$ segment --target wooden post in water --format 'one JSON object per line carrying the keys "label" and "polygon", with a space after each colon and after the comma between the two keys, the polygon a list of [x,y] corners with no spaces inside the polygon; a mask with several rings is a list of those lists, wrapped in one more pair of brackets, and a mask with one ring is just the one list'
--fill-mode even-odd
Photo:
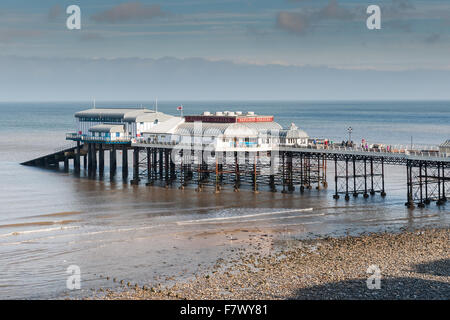
{"label": "wooden post in water", "polygon": [[128,177],[128,148],[125,144],[122,149],[122,178],[125,179]]}
{"label": "wooden post in water", "polygon": [[74,165],[74,169],[76,174],[79,174],[80,172],[80,154],[81,150],[80,145],[80,141],[77,141],[77,146],[75,150]]}
{"label": "wooden post in water", "polygon": [[110,178],[113,178],[116,174],[117,163],[116,158],[116,148],[115,144],[113,144],[111,145],[110,154]]}
{"label": "wooden post in water", "polygon": [[134,147],[133,150],[133,179],[131,182],[132,184],[136,184],[137,185],[139,181],[139,149],[138,147]]}
{"label": "wooden post in water", "polygon": [[104,149],[103,144],[100,143],[99,146],[99,175],[102,177],[104,174]]}

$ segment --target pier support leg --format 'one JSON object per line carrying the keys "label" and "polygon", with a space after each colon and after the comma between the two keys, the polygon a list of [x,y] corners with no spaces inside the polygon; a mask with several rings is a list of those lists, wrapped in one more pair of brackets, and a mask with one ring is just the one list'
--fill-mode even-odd
{"label": "pier support leg", "polygon": [[375,195],[374,184],[374,171],[373,160],[371,157],[370,162],[370,172],[371,184],[370,195]]}
{"label": "pier support leg", "polygon": [[446,187],[445,183],[447,180],[446,176],[445,175],[445,166],[446,165],[442,164],[442,199],[443,203],[447,202],[446,193]]}
{"label": "pier support leg", "polygon": [[413,191],[413,186],[412,167],[412,163],[409,161],[407,161],[406,169],[407,173],[407,201],[405,204],[408,208],[412,209],[414,208]]}
{"label": "pier support leg", "polygon": [[385,173],[384,164],[384,160],[382,157],[381,162],[381,180],[382,184],[381,197],[385,197],[386,196],[385,187]]}
{"label": "pier support leg", "polygon": [[364,198],[368,198],[369,196],[368,192],[367,179],[367,160],[368,159],[364,158],[364,192],[363,196]]}
{"label": "pier support leg", "polygon": [[69,171],[69,158],[66,156],[64,156],[64,171],[67,172]]}
{"label": "pier support leg", "polygon": [[425,204],[430,204],[431,202],[430,198],[429,200],[428,189],[428,171],[427,164],[425,161],[424,167],[424,171],[425,189],[425,201],[424,199]]}
{"label": "pier support leg", "polygon": [[164,173],[165,183],[167,187],[169,184],[169,154],[167,149],[164,149]]}
{"label": "pier support leg", "polygon": [[116,174],[117,163],[116,158],[116,147],[113,143],[111,146],[110,153],[110,178],[113,178]]}
{"label": "pier support leg", "polygon": [[157,154],[157,149],[153,148],[152,149],[152,157],[153,175],[153,179],[156,180],[157,178],[158,163]]}
{"label": "pier support leg", "polygon": [[137,185],[139,182],[139,149],[140,148],[137,147],[133,148],[133,179],[131,182],[131,184],[133,184]]}
{"label": "pier support leg", "polygon": [[358,197],[357,188],[357,182],[356,165],[356,160],[354,156],[352,160],[353,168],[353,197]]}
{"label": "pier support leg", "polygon": [[293,158],[292,153],[289,152],[287,155],[287,166],[288,184],[288,192],[292,193],[295,190],[293,178]]}
{"label": "pier support leg", "polygon": [[97,166],[97,151],[96,144],[92,144],[92,177],[94,177],[96,176]]}
{"label": "pier support leg", "polygon": [[77,141],[77,146],[75,150],[74,165],[74,169],[76,174],[79,174],[80,172],[80,151],[81,153],[80,141]]}
{"label": "pier support leg", "polygon": [[235,178],[234,191],[237,192],[239,191],[240,185],[241,184],[240,179],[240,170],[239,157],[238,152],[236,152],[234,153],[235,161]]}
{"label": "pier support leg", "polygon": [[254,193],[258,193],[260,191],[258,191],[257,174],[257,169],[258,153],[255,153],[254,155],[253,172],[253,189]]}
{"label": "pier support leg", "polygon": [[282,189],[281,193],[286,193],[286,162],[285,158],[286,158],[285,152],[282,152],[281,156],[282,166]]}
{"label": "pier support leg", "polygon": [[437,167],[437,177],[438,195],[436,204],[439,206],[443,204],[442,199],[442,190],[441,179],[441,164],[438,164]]}
{"label": "pier support leg", "polygon": [[305,184],[304,169],[304,155],[302,152],[300,155],[300,188],[300,193],[303,193],[305,188]]}
{"label": "pier support leg", "polygon": [[104,148],[103,144],[99,144],[99,174],[102,178],[104,175]]}
{"label": "pier support leg", "polygon": [[425,206],[423,196],[423,180],[422,176],[423,166],[422,162],[420,162],[419,167],[419,175],[418,173],[419,181],[419,189],[420,200],[418,206],[418,207],[422,208]]}
{"label": "pier support leg", "polygon": [[219,171],[219,163],[218,156],[216,153],[215,175],[215,193],[219,193],[220,191]]}
{"label": "pier support leg", "polygon": [[339,199],[338,188],[338,162],[336,154],[334,158],[335,170],[335,194],[333,196],[334,199]]}
{"label": "pier support leg", "polygon": [[94,175],[93,170],[94,172],[94,164],[93,160],[94,158],[93,154],[94,150],[93,145],[92,143],[88,143],[88,154],[87,152],[88,160],[88,175],[89,177],[93,177]]}
{"label": "pier support leg", "polygon": [[161,181],[163,178],[163,170],[164,160],[163,151],[161,148],[159,151],[159,174]]}
{"label": "pier support leg", "polygon": [[147,156],[147,185],[150,185],[152,182],[152,155],[151,148],[146,148]]}
{"label": "pier support leg", "polygon": [[127,179],[128,175],[128,150],[127,146],[123,146],[122,151],[122,177],[123,179]]}
{"label": "pier support leg", "polygon": [[346,182],[345,199],[347,201],[349,201],[350,197],[349,196],[349,160],[347,157],[345,160],[346,169],[345,176]]}
{"label": "pier support leg", "polygon": [[171,150],[168,150],[168,153],[170,174],[169,177],[171,185],[172,183],[172,182],[176,180],[176,165],[173,159],[172,160],[172,155]]}

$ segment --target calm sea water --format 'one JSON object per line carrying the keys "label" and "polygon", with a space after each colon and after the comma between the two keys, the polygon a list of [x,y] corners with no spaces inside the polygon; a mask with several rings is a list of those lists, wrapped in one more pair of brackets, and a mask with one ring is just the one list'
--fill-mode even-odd
{"label": "calm sea water", "polygon": [[[112,181],[108,178],[92,180],[84,176],[76,177],[71,173],[20,166],[20,162],[51,152],[56,148],[66,145],[65,133],[74,131],[74,112],[90,107],[88,103],[0,103],[0,278],[0,298],[55,298],[88,294],[91,289],[118,286],[105,276],[145,284],[155,284],[173,276],[186,277],[212,263],[238,242],[229,241],[227,235],[242,229],[255,230],[273,229],[286,230],[284,237],[302,238],[314,235],[327,235],[336,236],[386,230],[391,231],[433,225],[448,226],[450,222],[449,208],[432,205],[426,209],[407,210],[404,206],[406,173],[403,168],[388,167],[386,181],[387,197],[358,198],[349,202],[332,200],[333,172],[329,172],[329,189],[318,192],[313,190],[304,194],[263,193],[258,195],[244,191],[237,193],[226,191],[216,195],[209,191],[197,193],[193,190],[166,189],[158,187],[132,186],[119,179]],[[159,111],[177,115],[176,106],[183,103],[185,114],[195,114],[205,111],[254,111],[259,114],[273,114],[279,123],[287,127],[293,121],[311,136],[327,138],[337,141],[347,139],[347,127],[353,127],[353,140],[408,145],[413,138],[414,144],[436,145],[450,138],[450,102],[237,102],[175,102],[159,102]],[[82,277],[82,291],[70,291],[66,288],[67,268],[71,265],[79,265]],[[127,103],[97,103],[97,107],[134,107],[142,105],[152,108],[154,104],[146,102]],[[306,212],[291,210],[303,208],[314,208]]]}

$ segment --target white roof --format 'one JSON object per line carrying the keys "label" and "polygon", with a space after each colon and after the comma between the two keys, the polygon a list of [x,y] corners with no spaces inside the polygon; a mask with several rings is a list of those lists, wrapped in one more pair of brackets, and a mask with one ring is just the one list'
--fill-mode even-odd
{"label": "white roof", "polygon": [[124,108],[120,109],[116,108],[96,108],[94,109],[89,109],[81,111],[75,113],[75,117],[81,117],[112,118],[118,118],[122,119],[128,117],[136,116],[140,114],[144,114],[146,112],[153,112],[152,110],[144,109],[128,109]]}
{"label": "white roof", "polygon": [[145,131],[142,132],[145,134],[156,134],[160,133],[169,134],[174,133],[177,128],[180,124],[184,123],[184,119],[185,118],[169,116],[171,117],[169,119],[159,123],[151,128]]}
{"label": "white roof", "polygon": [[270,130],[279,130],[282,128],[277,122],[256,122],[234,123],[212,123],[202,122],[201,125],[193,122],[190,122],[179,125],[174,134],[183,135],[206,136],[215,136],[224,135],[230,137],[252,137],[256,136],[260,133]]}
{"label": "white roof", "polygon": [[97,109],[90,109],[78,112],[74,116],[78,118],[83,117],[99,118],[100,120],[105,119],[105,120],[113,118],[114,119],[120,119],[125,122],[153,122],[156,120],[160,121],[164,121],[168,119],[173,117],[173,116],[160,112],[155,112],[154,110],[144,109],[127,109],[103,108]]}
{"label": "white roof", "polygon": [[153,122],[156,120],[160,121],[158,122],[164,121],[173,117],[173,116],[160,112],[156,112],[152,110],[149,110],[143,113],[134,113],[136,114],[130,113],[125,115],[124,120],[126,122]]}
{"label": "white roof", "polygon": [[180,125],[176,128],[175,134],[179,135],[202,136],[217,136],[222,135],[225,131],[231,124],[229,123],[200,123],[202,124],[191,122],[187,122],[189,123],[184,123]]}
{"label": "white roof", "polygon": [[309,138],[308,134],[304,131],[300,129],[293,123],[292,122],[288,130],[284,130],[280,131],[280,136],[284,136],[283,137],[296,139],[301,138]]}
{"label": "white roof", "polygon": [[235,123],[226,128],[223,134],[226,137],[257,137],[258,135],[258,130],[255,129],[243,124],[239,123]]}
{"label": "white roof", "polygon": [[91,127],[89,130],[89,132],[99,132],[114,133],[119,132],[123,133],[124,131],[124,127],[123,125],[119,125],[113,124],[115,125],[109,124],[102,124]]}

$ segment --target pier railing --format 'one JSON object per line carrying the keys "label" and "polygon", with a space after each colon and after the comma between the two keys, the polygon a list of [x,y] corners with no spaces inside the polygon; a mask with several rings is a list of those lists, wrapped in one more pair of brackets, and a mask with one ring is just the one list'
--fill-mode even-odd
{"label": "pier railing", "polygon": [[[305,146],[281,144],[276,144],[272,145],[254,145],[253,147],[267,147],[274,150],[287,151],[318,152],[328,154],[339,154],[384,156],[382,157],[392,158],[428,160],[437,161],[441,160],[446,162],[450,160],[450,153],[439,152],[439,146],[414,146],[398,145],[389,145],[389,147],[367,148],[360,146],[323,145],[311,145]],[[151,141],[142,138],[140,139],[132,139],[132,144],[142,144],[157,147],[167,147],[171,148],[176,147],[185,149],[188,148],[196,149],[201,148],[210,148],[214,145],[206,143],[197,144],[193,143],[178,143],[174,141],[169,142]],[[236,147],[231,147],[229,151],[235,151]],[[252,150],[252,147],[244,147],[247,149]],[[223,152],[228,150],[219,150]]]}
{"label": "pier railing", "polygon": [[75,133],[67,133],[66,135],[66,139],[68,140],[83,141],[88,142],[109,143],[113,144],[116,143],[130,143],[133,139],[134,138],[130,136],[112,137],[98,137],[86,135],[82,135]]}

